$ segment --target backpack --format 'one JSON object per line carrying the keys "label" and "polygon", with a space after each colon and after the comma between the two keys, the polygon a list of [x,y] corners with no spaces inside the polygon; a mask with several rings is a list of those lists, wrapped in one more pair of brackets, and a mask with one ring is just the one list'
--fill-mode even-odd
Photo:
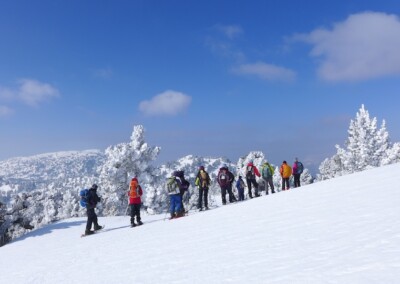
{"label": "backpack", "polygon": [[[129,196],[131,198],[136,198],[140,197],[140,193],[139,192],[140,186],[139,184],[131,182]],[[136,187],[135,185],[136,184]]]}
{"label": "backpack", "polygon": [[246,178],[249,179],[253,179],[255,178],[254,167],[255,166],[248,165],[246,169]]}
{"label": "backpack", "polygon": [[169,194],[178,194],[179,192],[179,186],[177,180],[176,181],[175,177],[170,177],[167,182],[167,189]]}
{"label": "backpack", "polygon": [[82,189],[79,194],[80,196],[80,205],[85,208],[87,208],[89,195],[89,189]]}
{"label": "backpack", "polygon": [[289,178],[291,176],[292,172],[292,170],[290,166],[286,164],[283,164],[281,167],[281,176],[284,178]]}
{"label": "backpack", "polygon": [[245,186],[245,184],[243,180],[241,179],[240,178],[237,182],[237,188],[241,190],[244,190]]}
{"label": "backpack", "polygon": [[271,175],[272,177],[270,169],[268,166],[268,165],[264,165],[262,168],[262,177],[266,179],[270,177]]}
{"label": "backpack", "polygon": [[301,162],[297,162],[297,174],[301,174],[302,173],[304,168],[302,163]]}
{"label": "backpack", "polygon": [[218,174],[218,182],[221,187],[225,187],[229,185],[230,184],[228,171],[226,169],[222,169]]}
{"label": "backpack", "polygon": [[200,180],[201,184],[200,182],[202,188],[207,187],[207,173],[204,171],[200,171]]}
{"label": "backpack", "polygon": [[262,177],[264,178],[268,178],[274,175],[274,168],[269,164],[267,164],[263,166],[262,171]]}
{"label": "backpack", "polygon": [[269,170],[270,168],[271,176],[275,175],[274,174],[274,167],[273,167],[269,164],[268,163]]}

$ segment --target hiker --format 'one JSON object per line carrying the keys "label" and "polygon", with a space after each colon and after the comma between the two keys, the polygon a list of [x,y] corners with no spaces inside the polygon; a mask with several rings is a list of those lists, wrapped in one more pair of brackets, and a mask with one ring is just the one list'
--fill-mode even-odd
{"label": "hiker", "polygon": [[[129,188],[128,196],[129,196],[130,218],[131,227],[134,227],[138,225],[138,226],[143,224],[141,220],[140,214],[141,202],[141,197],[143,193],[142,189],[138,182],[138,180],[136,177],[131,180]],[[136,216],[136,220],[137,224],[135,224],[134,220]]]}
{"label": "hiker", "polygon": [[166,185],[168,194],[170,198],[170,215],[171,215],[170,219],[181,217],[184,215],[181,208],[182,198],[180,192],[181,182],[179,178],[177,176],[180,174],[176,171],[174,171],[171,176],[171,177],[168,178],[167,183]]}
{"label": "hiker", "polygon": [[[97,194],[97,192],[98,186],[94,183],[90,189],[89,188],[87,207],[86,205],[87,211],[87,223],[85,233],[85,235],[90,235],[94,233],[95,230],[96,231],[102,229],[103,227],[98,224],[98,219],[95,210],[97,203],[100,202],[100,198]],[[91,229],[93,224],[94,226],[94,231],[92,231]]]}
{"label": "hiker", "polygon": [[226,206],[226,194],[228,191],[229,198],[229,202],[232,203],[236,201],[236,199],[233,194],[232,191],[232,184],[233,180],[232,176],[234,177],[232,173],[231,173],[226,165],[224,165],[224,166],[220,168],[217,178],[218,183],[220,186],[221,190],[222,204]]}
{"label": "hiker", "polygon": [[252,186],[254,186],[255,196],[255,197],[259,197],[260,196],[258,192],[258,184],[256,180],[256,176],[260,177],[260,174],[257,168],[257,167],[254,166],[252,161],[251,161],[247,164],[246,169],[246,180],[248,189],[249,197],[252,198],[253,198],[252,193]]}
{"label": "hiker", "polygon": [[235,178],[234,174],[230,171],[228,169],[229,179],[230,181],[229,188],[228,192],[231,192],[230,202],[237,202],[237,200],[234,193],[233,192],[233,187],[234,189],[233,185],[235,180]]}
{"label": "hiker", "polygon": [[178,177],[180,181],[179,188],[181,199],[181,210],[183,214],[186,212],[183,204],[183,197],[185,193],[186,192],[187,192],[190,185],[190,183],[185,179],[184,175],[184,171],[182,170],[175,172],[177,179]]}
{"label": "hiker", "polygon": [[289,179],[291,175],[292,171],[291,167],[288,165],[286,161],[283,161],[283,162],[280,168],[280,172],[282,179],[282,190],[289,190],[290,188]]}
{"label": "hiker", "polygon": [[239,201],[243,201],[244,199],[244,194],[245,184],[242,178],[243,177],[239,175],[239,177],[236,183],[236,187],[238,191],[238,195]]}
{"label": "hiker", "polygon": [[274,169],[268,162],[266,159],[261,168],[261,174],[263,181],[264,179],[264,183],[266,194],[267,195],[268,195],[269,187],[270,185],[272,194],[275,193],[273,181]]}
{"label": "hiker", "polygon": [[204,198],[204,205],[206,210],[208,210],[208,192],[211,181],[208,173],[205,171],[204,166],[200,166],[199,171],[196,177],[195,181],[195,185],[198,186],[199,192],[198,204],[198,208],[201,212],[203,209],[202,202]]}
{"label": "hiker", "polygon": [[295,159],[294,165],[293,163],[292,173],[294,177],[294,187],[300,187],[300,177],[302,173],[304,168],[302,163],[299,161],[298,160],[297,156]]}

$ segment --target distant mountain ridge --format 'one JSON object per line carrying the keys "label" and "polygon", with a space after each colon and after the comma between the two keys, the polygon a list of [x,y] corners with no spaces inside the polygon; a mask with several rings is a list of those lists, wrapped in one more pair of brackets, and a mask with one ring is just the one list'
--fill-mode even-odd
{"label": "distant mountain ridge", "polygon": [[98,176],[97,168],[103,164],[105,156],[103,151],[98,150],[86,150],[82,151],[67,151],[48,153],[26,157],[20,157],[8,159],[0,162],[0,181],[17,185],[20,191],[37,189],[42,184],[83,176],[92,177]]}

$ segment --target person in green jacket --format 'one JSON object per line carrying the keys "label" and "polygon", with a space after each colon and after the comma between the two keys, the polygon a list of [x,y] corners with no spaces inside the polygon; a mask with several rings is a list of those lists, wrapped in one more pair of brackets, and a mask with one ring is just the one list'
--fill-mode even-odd
{"label": "person in green jacket", "polygon": [[270,185],[271,189],[271,193],[275,193],[273,181],[274,168],[269,164],[267,160],[262,164],[261,171],[262,178],[264,181],[266,195],[268,195],[268,188]]}

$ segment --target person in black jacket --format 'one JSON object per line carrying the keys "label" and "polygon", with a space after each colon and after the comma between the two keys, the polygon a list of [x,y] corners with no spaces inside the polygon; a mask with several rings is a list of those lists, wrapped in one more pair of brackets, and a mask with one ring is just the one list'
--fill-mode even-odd
{"label": "person in black jacket", "polygon": [[[85,233],[85,235],[89,235],[95,233],[93,232],[102,229],[103,227],[98,224],[98,219],[95,210],[97,203],[100,202],[100,198],[97,194],[97,190],[98,186],[94,183],[91,188],[89,190],[88,203],[86,209],[87,207],[87,218],[88,216],[87,223]],[[91,230],[91,228],[94,223],[94,231]]]}
{"label": "person in black jacket", "polygon": [[206,210],[208,210],[208,193],[209,187],[211,183],[211,180],[209,176],[208,172],[205,171],[204,166],[200,166],[199,170],[196,177],[195,181],[196,187],[197,185],[199,190],[198,207],[199,211],[203,210],[202,204],[203,206],[203,197],[204,199],[204,205]]}

